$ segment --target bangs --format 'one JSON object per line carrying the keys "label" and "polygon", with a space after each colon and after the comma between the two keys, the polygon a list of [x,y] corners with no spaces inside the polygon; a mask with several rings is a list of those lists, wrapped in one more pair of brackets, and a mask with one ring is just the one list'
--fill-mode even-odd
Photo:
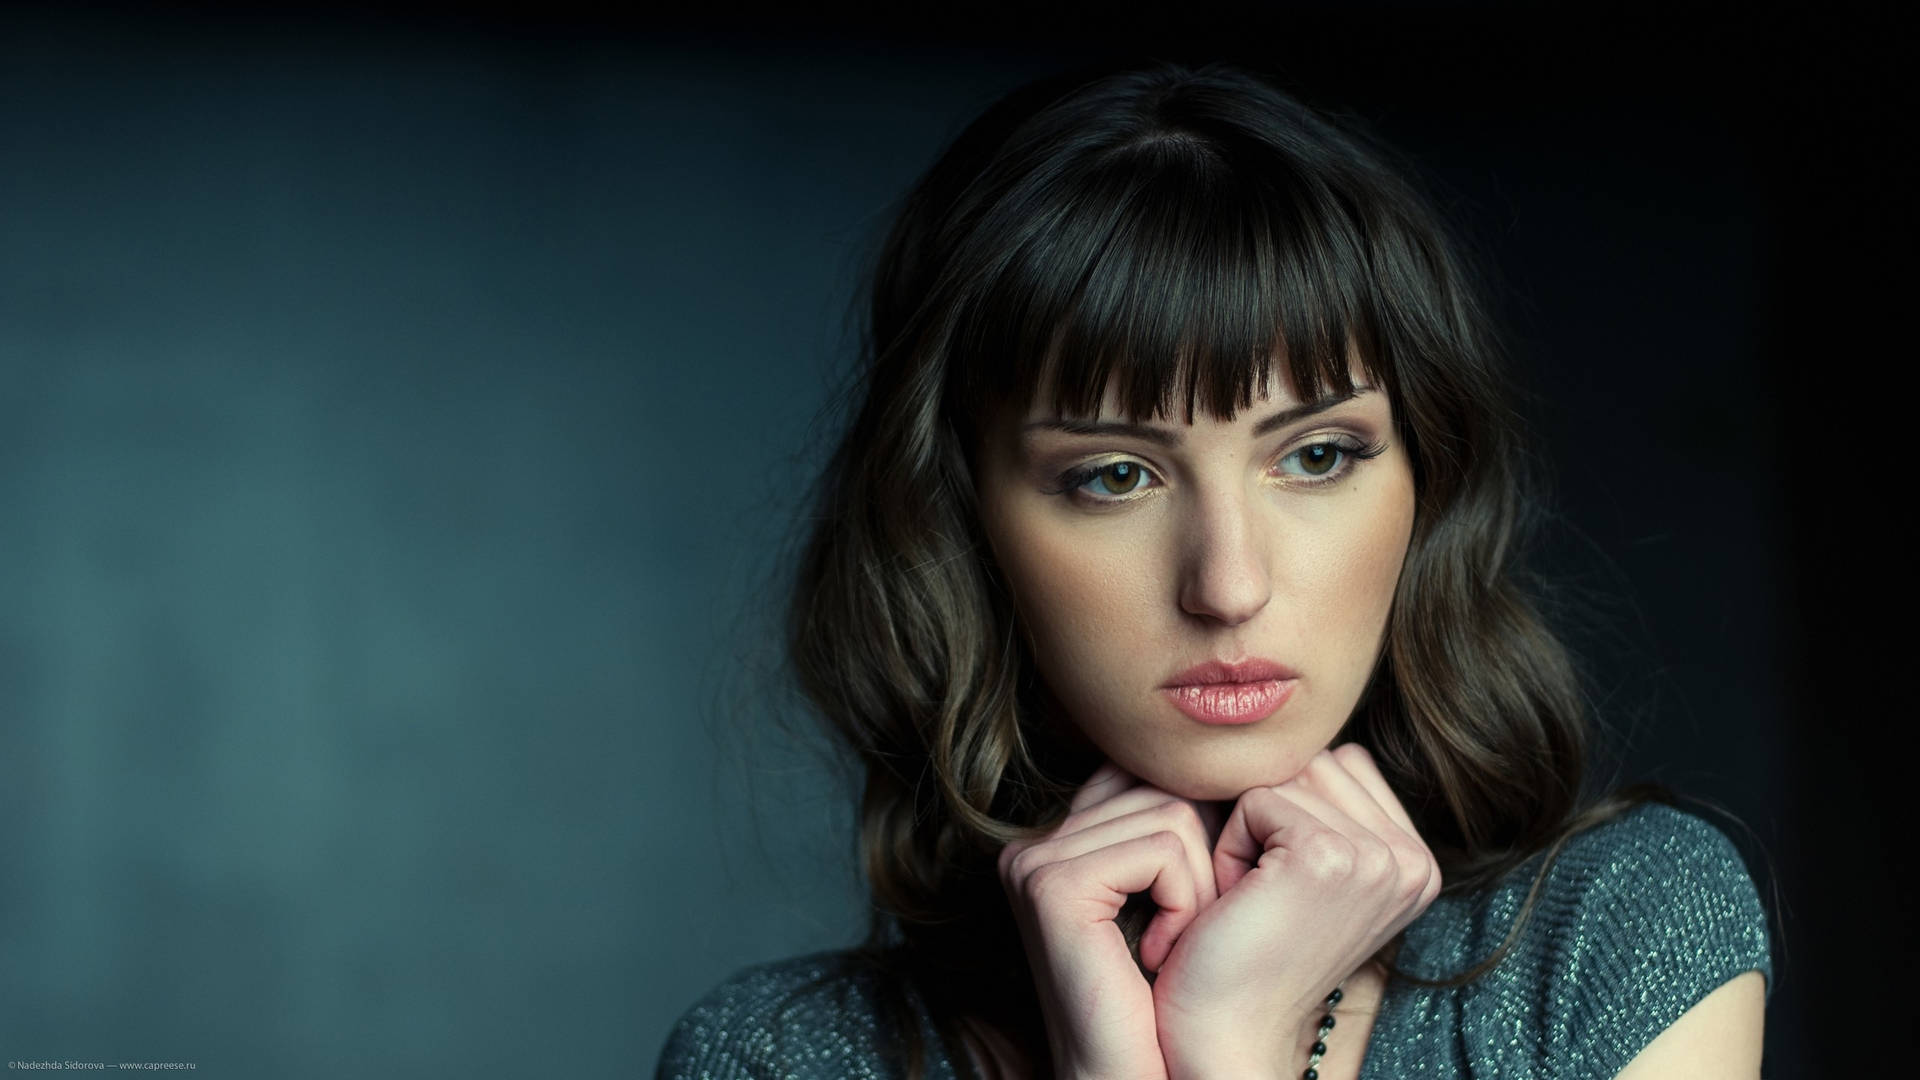
{"label": "bangs", "polygon": [[1251,405],[1277,362],[1302,402],[1351,390],[1350,353],[1357,353],[1362,371],[1379,386],[1378,320],[1362,235],[1337,194],[1270,149],[1249,143],[1222,155],[1205,136],[1160,133],[1048,171],[1000,198],[974,236],[1011,238],[1005,251],[974,253],[991,272],[960,317],[953,373],[972,415],[1012,402],[1031,406],[1044,388],[1055,415],[1096,416],[1110,387],[1125,417],[1135,422],[1181,414],[1192,424],[1197,408],[1222,421]]}

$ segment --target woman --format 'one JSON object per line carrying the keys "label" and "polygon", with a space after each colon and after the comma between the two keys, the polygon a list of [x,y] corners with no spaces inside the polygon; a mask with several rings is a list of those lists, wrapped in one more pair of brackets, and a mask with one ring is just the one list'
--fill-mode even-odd
{"label": "woman", "polygon": [[1595,796],[1584,789],[1585,718],[1574,668],[1522,589],[1517,559],[1534,492],[1485,307],[1434,214],[1384,148],[1245,72],[1154,65],[1017,90],[969,127],[909,195],[877,264],[859,408],[825,474],[790,609],[789,654],[804,689],[865,770],[860,842],[875,911],[863,948],[762,965],[730,978],[683,1017],[661,1059],[659,1075],[1192,1077],[1757,1076],[1770,961],[1763,912],[1738,854],[1718,830],[1638,789]]}

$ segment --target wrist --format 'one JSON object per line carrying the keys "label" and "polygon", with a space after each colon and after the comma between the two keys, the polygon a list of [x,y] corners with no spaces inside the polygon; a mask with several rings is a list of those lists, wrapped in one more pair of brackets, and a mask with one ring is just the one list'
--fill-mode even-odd
{"label": "wrist", "polygon": [[1209,1055],[1205,1061],[1189,1063],[1179,1068],[1169,1061],[1168,1080],[1300,1080],[1305,1058],[1299,1063],[1289,1063],[1270,1055],[1239,1057],[1227,1055]]}
{"label": "wrist", "polygon": [[1169,1080],[1298,1080],[1306,1066],[1308,1048],[1314,1040],[1310,1036],[1304,1045],[1292,1037],[1293,1025],[1284,1029],[1257,1034],[1244,1030],[1233,1032],[1217,1031],[1205,1033],[1189,1030],[1171,1038],[1163,1030],[1160,1040]]}
{"label": "wrist", "polygon": [[1238,1059],[1225,1055],[1211,1055],[1203,1062],[1186,1063],[1180,1067],[1168,1061],[1168,1080],[1299,1080],[1300,1069],[1290,1069],[1277,1065],[1272,1058],[1264,1057]]}
{"label": "wrist", "polygon": [[1335,1000],[1321,1002],[1308,1016],[1297,1016],[1262,1036],[1243,1027],[1235,1029],[1203,1029],[1195,1025],[1180,1025],[1177,1029],[1161,1028],[1159,1038],[1169,1080],[1300,1080],[1309,1068],[1318,1070],[1320,1062],[1315,1060],[1315,1046],[1323,1048],[1335,1037],[1325,1022],[1332,1017]]}

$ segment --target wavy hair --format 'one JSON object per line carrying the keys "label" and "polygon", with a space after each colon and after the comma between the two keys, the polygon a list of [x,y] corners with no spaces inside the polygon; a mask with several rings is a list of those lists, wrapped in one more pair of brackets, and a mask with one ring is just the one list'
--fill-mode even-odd
{"label": "wavy hair", "polygon": [[[1424,986],[1459,986],[1494,968],[1516,942],[1554,855],[1572,834],[1667,792],[1650,784],[1591,799],[1584,790],[1589,739],[1580,675],[1546,620],[1520,555],[1543,499],[1484,289],[1407,164],[1351,119],[1319,112],[1240,68],[1156,63],[1037,82],[1008,95],[965,129],[909,193],[874,263],[851,418],[819,482],[787,609],[786,656],[801,689],[864,774],[857,842],[874,909],[860,957],[882,979],[908,1075],[923,1075],[925,1045],[906,1002],[920,994],[950,1058],[964,1069],[963,1028],[982,1023],[1009,1036],[1046,1075],[1047,1044],[1028,964],[994,865],[1001,845],[1057,826],[1075,789],[1098,763],[1038,676],[978,519],[972,475],[984,418],[1050,388],[1056,411],[1089,414],[1110,388],[1132,420],[1197,411],[1230,421],[1279,363],[1301,401],[1351,390],[1350,355],[1386,394],[1415,476],[1416,516],[1378,664],[1342,735],[1367,747],[1439,861],[1449,893],[1487,885],[1542,851],[1549,853],[1504,945],[1475,968],[1439,982],[1389,969]],[[1134,945],[1152,911],[1143,895],[1122,911],[1123,928]]]}

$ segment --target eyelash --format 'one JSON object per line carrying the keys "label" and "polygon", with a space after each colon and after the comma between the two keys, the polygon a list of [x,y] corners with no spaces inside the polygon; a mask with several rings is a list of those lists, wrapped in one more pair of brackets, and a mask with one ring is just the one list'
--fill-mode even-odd
{"label": "eyelash", "polygon": [[[1326,486],[1340,482],[1358,466],[1354,462],[1374,459],[1386,451],[1387,443],[1362,444],[1357,440],[1322,439],[1302,446],[1280,458],[1284,461],[1312,448],[1322,446],[1332,447],[1342,455],[1334,470],[1318,478],[1308,478],[1301,474],[1289,474],[1309,487]],[[1121,458],[1071,470],[1060,477],[1058,493],[1100,505],[1123,503],[1139,496],[1140,488],[1125,495],[1104,497],[1090,496],[1079,490],[1117,464],[1132,464],[1144,468],[1137,461]]]}

